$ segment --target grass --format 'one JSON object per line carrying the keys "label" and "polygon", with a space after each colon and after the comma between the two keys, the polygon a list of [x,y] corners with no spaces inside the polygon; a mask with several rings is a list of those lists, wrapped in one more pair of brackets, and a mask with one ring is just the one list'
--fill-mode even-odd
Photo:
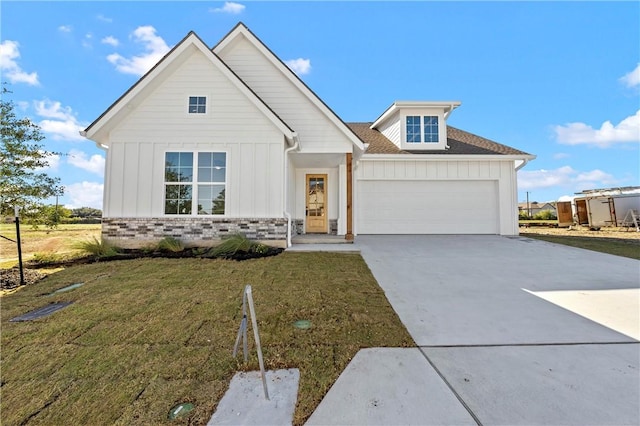
{"label": "grass", "polygon": [[595,251],[640,260],[640,240],[628,240],[612,238],[598,238],[582,236],[548,235],[524,232],[520,235],[545,241]]}
{"label": "grass", "polygon": [[[405,347],[415,345],[389,304],[362,258],[356,254],[324,253],[284,253],[278,256],[241,262],[205,259],[145,259],[99,263],[72,267],[51,275],[39,283],[2,298],[1,325],[2,360],[1,407],[3,425],[39,424],[206,424],[237,370],[258,370],[257,355],[253,347],[248,364],[231,355],[241,317],[242,290],[247,283],[252,285],[266,369],[299,368],[301,375],[294,424],[303,424],[352,358],[362,347]],[[12,318],[51,302],[73,301],[71,305],[48,317],[30,322],[8,322]],[[180,402],[191,402],[197,408],[179,421],[168,421],[167,416],[169,409]],[[77,282],[85,284],[74,290],[49,296],[53,291]],[[307,330],[295,329],[293,322],[307,318],[313,325]]]}

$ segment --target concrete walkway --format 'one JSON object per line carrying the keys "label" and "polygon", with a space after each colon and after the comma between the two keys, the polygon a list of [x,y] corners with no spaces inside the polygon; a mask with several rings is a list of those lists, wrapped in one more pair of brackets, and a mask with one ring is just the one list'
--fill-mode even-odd
{"label": "concrete walkway", "polygon": [[399,316],[418,345],[417,349],[373,349],[360,352],[343,373],[309,420],[308,424],[409,424],[432,425],[452,424],[549,425],[640,425],[640,345],[635,334],[640,317],[638,290],[640,283],[640,262],[634,260],[518,237],[480,236],[358,236],[353,248],[359,250]]}

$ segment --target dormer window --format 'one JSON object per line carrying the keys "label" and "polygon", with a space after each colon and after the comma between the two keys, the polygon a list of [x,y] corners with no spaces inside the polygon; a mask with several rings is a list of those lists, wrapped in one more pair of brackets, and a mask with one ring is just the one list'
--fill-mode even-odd
{"label": "dormer window", "polygon": [[451,112],[461,104],[457,101],[397,101],[386,110],[370,127],[380,132],[400,149],[415,152],[423,151],[428,152],[444,151],[448,148],[447,143],[447,120]]}
{"label": "dormer window", "polygon": [[438,116],[410,116],[406,116],[406,143],[435,143],[439,142],[439,123]]}
{"label": "dormer window", "polygon": [[190,96],[189,101],[188,110],[189,114],[206,114],[206,97],[202,96]]}

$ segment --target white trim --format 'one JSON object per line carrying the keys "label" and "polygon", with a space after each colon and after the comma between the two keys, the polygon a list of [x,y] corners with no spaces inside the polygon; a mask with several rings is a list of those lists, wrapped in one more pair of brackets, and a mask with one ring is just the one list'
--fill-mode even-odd
{"label": "white trim", "polygon": [[[218,218],[224,218],[228,217],[227,210],[227,199],[229,180],[229,152],[226,150],[193,150],[183,149],[179,150],[171,149],[165,149],[163,152],[163,164],[162,168],[163,174],[162,185],[163,190],[162,199],[162,217],[195,217]],[[165,213],[166,203],[166,185],[179,185],[183,183],[179,182],[166,182],[164,175],[166,170],[166,154],[170,152],[173,153],[189,153],[193,154],[192,165],[192,181],[183,184],[192,186],[192,201],[191,214],[169,214]],[[225,210],[224,214],[198,214],[197,208],[198,196],[198,190],[197,186],[201,184],[214,185],[220,185],[224,184],[225,196]],[[225,153],[225,182],[197,182],[198,156],[199,153]],[[194,202],[196,207],[194,210]]]}
{"label": "white trim", "polygon": [[434,154],[430,153],[428,154],[364,154],[359,161],[384,161],[395,160],[418,161],[457,161],[464,160],[471,161],[475,160],[486,161],[504,161],[527,160],[532,160],[537,157],[534,155],[485,155],[463,154]]}
{"label": "white trim", "polygon": [[[211,103],[212,99],[211,95],[207,92],[206,94],[198,94],[186,93],[186,112],[185,114],[187,117],[197,119],[197,117],[206,117],[210,115]],[[205,98],[205,113],[192,113],[189,111],[190,103],[190,97],[194,97],[198,98],[203,97]]]}
{"label": "white trim", "polygon": [[452,111],[461,105],[461,101],[396,101],[377,119],[374,122],[370,127],[372,129],[376,128],[390,117],[397,111],[401,109],[425,109],[434,108],[444,112],[444,120],[446,120]]}
{"label": "white trim", "polygon": [[210,50],[195,33],[192,32],[178,45],[119,99],[98,119],[82,132],[83,136],[95,141],[97,145],[109,145],[109,128],[114,126],[113,120],[117,120],[121,111],[126,108],[132,108],[136,105],[135,101],[137,96],[145,89],[178,58],[190,48],[195,48],[204,54],[234,86],[250,100],[289,140],[293,140],[294,132],[284,122],[223,63],[221,59]]}

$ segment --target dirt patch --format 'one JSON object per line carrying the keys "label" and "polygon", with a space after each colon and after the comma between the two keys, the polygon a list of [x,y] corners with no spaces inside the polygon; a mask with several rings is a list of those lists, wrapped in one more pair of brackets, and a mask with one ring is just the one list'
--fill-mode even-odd
{"label": "dirt patch", "polygon": [[520,227],[520,233],[523,237],[531,234],[561,236],[583,237],[598,238],[603,238],[621,240],[636,241],[640,242],[640,232],[636,232],[634,228],[628,228],[604,227],[599,230],[591,230],[587,227],[577,226],[573,226],[569,228],[533,227],[524,228]]}

